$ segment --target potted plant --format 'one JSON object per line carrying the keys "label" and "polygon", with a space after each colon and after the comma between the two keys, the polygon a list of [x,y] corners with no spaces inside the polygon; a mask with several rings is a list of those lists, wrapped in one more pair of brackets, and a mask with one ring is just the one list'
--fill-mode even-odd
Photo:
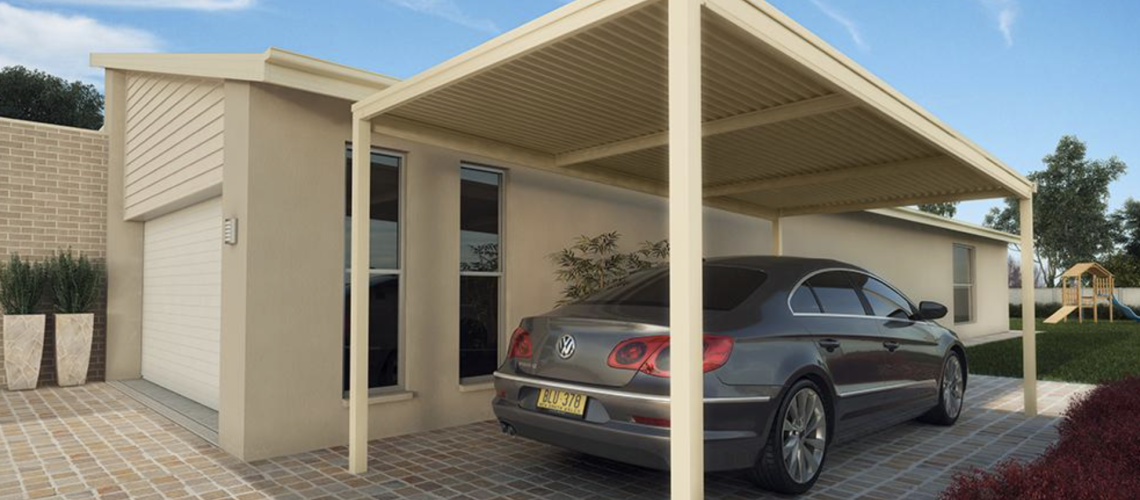
{"label": "potted plant", "polygon": [[86,382],[91,353],[94,324],[93,306],[98,298],[103,275],[102,267],[81,254],[76,258],[70,249],[63,253],[56,254],[47,265],[55,306],[55,347],[58,384],[63,387],[81,385]]}
{"label": "potted plant", "polygon": [[13,253],[7,264],[0,265],[0,304],[3,308],[3,344],[6,379],[9,390],[21,390],[34,389],[37,385],[42,358],[46,317],[42,314],[33,314],[42,297],[45,271],[42,264],[30,262]]}

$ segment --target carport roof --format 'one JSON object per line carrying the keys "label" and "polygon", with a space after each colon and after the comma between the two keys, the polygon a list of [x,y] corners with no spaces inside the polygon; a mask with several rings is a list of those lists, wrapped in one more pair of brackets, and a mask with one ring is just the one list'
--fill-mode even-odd
{"label": "carport roof", "polygon": [[[768,4],[755,0],[703,0],[703,46],[704,194],[709,205],[769,218],[983,198],[1028,197],[1035,188],[1030,181]],[[578,0],[453,59],[358,102],[353,108],[358,119],[372,119],[376,132],[435,142],[551,171],[661,195],[667,192],[668,134],[667,97],[667,8],[664,0]]]}

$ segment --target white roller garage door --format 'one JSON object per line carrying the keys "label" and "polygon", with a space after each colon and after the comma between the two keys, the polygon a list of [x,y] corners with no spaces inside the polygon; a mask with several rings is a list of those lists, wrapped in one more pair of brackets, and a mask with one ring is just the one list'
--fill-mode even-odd
{"label": "white roller garage door", "polygon": [[220,197],[146,222],[144,230],[144,262],[142,372],[143,378],[211,408],[217,409],[219,394],[219,351],[221,324],[221,285],[222,213]]}

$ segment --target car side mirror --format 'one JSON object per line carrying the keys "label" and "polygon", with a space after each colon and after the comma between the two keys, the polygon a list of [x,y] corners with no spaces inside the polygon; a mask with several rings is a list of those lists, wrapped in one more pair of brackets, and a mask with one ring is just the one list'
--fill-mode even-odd
{"label": "car side mirror", "polygon": [[920,319],[927,320],[936,320],[945,317],[948,313],[948,309],[943,305],[939,303],[931,301],[924,301],[919,304],[919,313]]}

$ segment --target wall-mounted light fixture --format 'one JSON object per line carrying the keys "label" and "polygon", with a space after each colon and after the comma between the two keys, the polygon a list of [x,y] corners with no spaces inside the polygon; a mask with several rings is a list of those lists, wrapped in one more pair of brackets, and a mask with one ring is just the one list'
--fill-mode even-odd
{"label": "wall-mounted light fixture", "polygon": [[223,239],[224,243],[228,245],[236,245],[238,240],[238,220],[235,218],[228,218],[224,220]]}

